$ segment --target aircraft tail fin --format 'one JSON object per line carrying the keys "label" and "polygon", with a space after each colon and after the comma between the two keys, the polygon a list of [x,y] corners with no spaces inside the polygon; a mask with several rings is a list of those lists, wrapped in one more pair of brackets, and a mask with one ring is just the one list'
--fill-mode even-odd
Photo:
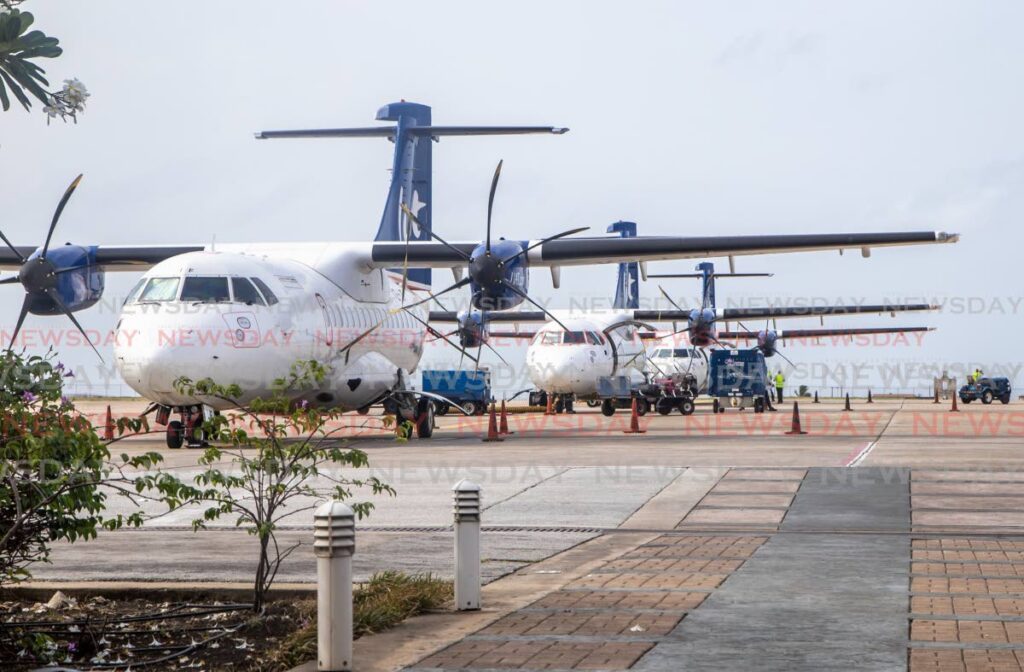
{"label": "aircraft tail fin", "polygon": [[[639,309],[639,264],[635,262],[619,263],[615,298],[613,308],[618,309]],[[633,222],[619,221],[610,225],[607,230],[608,233],[619,233],[623,238],[636,237],[637,225]]]}
{"label": "aircraft tail fin", "polygon": [[715,302],[715,281],[714,264],[710,262],[701,262],[696,268],[702,273],[702,308],[706,308],[715,311],[716,307]]}
{"label": "aircraft tail fin", "polygon": [[[392,126],[284,131],[263,131],[256,134],[257,139],[288,138],[336,138],[381,137],[391,140],[395,145],[391,181],[375,241],[405,241],[407,233],[410,240],[429,240],[432,223],[432,142],[446,136],[504,135],[538,133],[561,134],[567,132],[567,128],[532,126],[431,126],[431,107],[422,104],[401,101],[380,107],[376,115],[376,120],[395,122]],[[415,268],[408,271],[409,282],[428,287],[431,283],[431,270],[427,268]],[[401,207],[403,203],[413,212],[421,225],[419,229],[407,222]]]}

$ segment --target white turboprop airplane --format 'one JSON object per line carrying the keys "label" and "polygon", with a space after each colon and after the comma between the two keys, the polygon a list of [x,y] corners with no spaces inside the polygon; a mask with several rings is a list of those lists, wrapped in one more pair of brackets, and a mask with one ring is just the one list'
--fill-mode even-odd
{"label": "white turboprop airplane", "polygon": [[[602,388],[628,391],[633,383],[648,376],[670,380],[677,388],[690,389],[694,395],[707,390],[709,370],[708,356],[700,346],[736,347],[723,341],[756,340],[756,346],[767,358],[776,354],[779,338],[802,338],[927,331],[927,327],[824,328],[818,329],[742,331],[717,331],[717,322],[762,319],[835,316],[927,311],[937,308],[928,304],[854,305],[725,309],[719,316],[715,304],[715,277],[760,277],[768,274],[715,273],[713,264],[704,261],[696,274],[652,275],[648,277],[699,277],[703,279],[702,307],[686,311],[665,294],[676,310],[667,311],[639,310],[638,263],[621,263],[612,310],[589,311],[584,315],[562,312],[509,311],[490,315],[490,322],[545,323],[536,331],[490,332],[496,338],[532,338],[525,356],[531,382],[553,400],[555,412],[571,409],[573,400],[586,400],[594,407]],[[644,344],[685,335],[688,346],[670,344],[657,347],[649,358]],[[687,328],[659,336],[654,322],[687,322]],[[636,226],[633,222],[617,222],[608,228],[627,237],[635,236]],[[429,313],[431,322],[455,322],[456,314],[436,311]],[[604,414],[613,414],[615,406],[606,402],[601,406]]]}
{"label": "white turboprop airplane", "polygon": [[[448,243],[431,230],[432,142],[446,136],[542,133],[559,134],[568,130],[554,127],[473,127],[432,125],[430,107],[402,101],[381,107],[376,119],[395,123],[377,127],[257,133],[258,138],[384,137],[395,143],[392,179],[376,239],[372,242],[273,243],[162,246],[50,245],[54,228],[78,180],[63,194],[42,247],[16,246],[0,234],[7,249],[0,248],[0,269],[17,270],[17,275],[0,280],[0,284],[22,284],[26,295],[9,343],[13,346],[27,314],[67,316],[81,330],[74,313],[94,305],[102,296],[105,271],[147,271],[126,301],[116,328],[119,333],[134,332],[115,349],[116,366],[127,384],[152,403],[159,423],[167,423],[167,443],[173,448],[193,439],[204,415],[226,405],[217,399],[179,395],[172,384],[178,377],[211,378],[222,384],[239,383],[250,397],[265,397],[298,360],[318,359],[330,373],[318,389],[296,392],[294,401],[355,410],[385,399],[402,417],[415,421],[419,437],[432,435],[433,407],[427,394],[413,390],[409,377],[419,363],[428,326],[421,307],[445,292],[470,285],[474,309],[493,316],[524,301],[536,304],[528,295],[529,265],[549,267],[555,279],[561,266],[717,256],[848,249],[956,242],[957,235],[929,231],[833,234],[630,238],[602,237],[563,239],[581,228],[534,241],[490,239],[490,213],[498,176],[492,181],[485,241]],[[459,280],[442,291],[430,294],[430,268],[450,268]],[[168,420],[176,412],[183,421]]]}

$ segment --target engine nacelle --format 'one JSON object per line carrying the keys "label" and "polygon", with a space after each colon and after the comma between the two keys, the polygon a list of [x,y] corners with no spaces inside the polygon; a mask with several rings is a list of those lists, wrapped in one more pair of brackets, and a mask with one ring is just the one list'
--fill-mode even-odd
{"label": "engine nacelle", "polygon": [[529,282],[528,263],[525,254],[515,256],[524,249],[525,243],[503,240],[492,242],[489,256],[484,244],[477,246],[472,252],[468,269],[473,307],[479,310],[505,310],[517,306],[524,300],[522,294],[527,294]]}
{"label": "engine nacelle", "polygon": [[757,336],[757,347],[766,358],[773,356],[776,352],[778,335],[776,331],[772,330],[761,330]]}
{"label": "engine nacelle", "polygon": [[717,340],[717,331],[714,324],[715,318],[715,311],[711,309],[705,309],[701,310],[695,309],[690,312],[688,323],[688,334],[691,343],[696,346],[707,346],[713,343]]}
{"label": "engine nacelle", "polygon": [[472,311],[462,311],[458,316],[458,336],[460,345],[464,348],[479,348],[485,342],[487,335],[487,324],[486,313],[474,310]]}
{"label": "engine nacelle", "polygon": [[[46,260],[57,273],[55,288],[66,307],[73,312],[89,308],[101,299],[105,285],[104,271],[96,263],[96,246],[88,246],[65,245],[52,248],[47,252]],[[29,308],[30,312],[37,315],[60,315],[64,312],[46,295],[38,292],[30,292],[31,302]],[[41,248],[28,257],[26,268],[39,258],[41,252]]]}

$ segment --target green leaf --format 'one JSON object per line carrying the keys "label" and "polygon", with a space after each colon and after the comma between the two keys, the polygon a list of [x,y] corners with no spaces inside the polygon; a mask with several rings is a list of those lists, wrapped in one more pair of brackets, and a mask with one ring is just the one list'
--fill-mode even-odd
{"label": "green leaf", "polygon": [[0,81],[0,102],[4,111],[8,111],[10,107],[10,102],[3,81]]}
{"label": "green leaf", "polygon": [[15,97],[23,106],[27,110],[31,110],[31,103],[20,87],[2,67],[0,67],[0,78],[2,78],[10,88]]}

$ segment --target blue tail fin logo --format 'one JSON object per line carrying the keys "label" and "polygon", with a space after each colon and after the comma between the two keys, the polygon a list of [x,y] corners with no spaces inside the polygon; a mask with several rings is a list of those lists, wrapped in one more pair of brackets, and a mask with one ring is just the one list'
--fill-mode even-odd
{"label": "blue tail fin logo", "polygon": [[695,268],[702,273],[702,309],[706,308],[714,311],[716,310],[715,293],[714,264],[710,262],[702,262]]}
{"label": "blue tail fin logo", "polygon": [[[429,240],[432,223],[432,140],[430,136],[411,132],[412,127],[431,127],[431,108],[425,105],[403,101],[386,105],[378,109],[376,120],[396,122],[393,138],[395,147],[391,181],[382,217],[375,241],[405,241],[408,233],[409,240]],[[408,269],[409,282],[431,286],[431,269]],[[401,208],[402,203],[409,208],[421,224],[419,229],[408,220]],[[400,274],[402,269],[393,269]]]}
{"label": "blue tail fin logo", "polygon": [[[618,309],[639,309],[639,264],[635,262],[619,263],[615,298],[613,308]],[[636,237],[637,225],[633,222],[619,221],[610,225],[607,230],[608,233],[618,233],[624,238]]]}

